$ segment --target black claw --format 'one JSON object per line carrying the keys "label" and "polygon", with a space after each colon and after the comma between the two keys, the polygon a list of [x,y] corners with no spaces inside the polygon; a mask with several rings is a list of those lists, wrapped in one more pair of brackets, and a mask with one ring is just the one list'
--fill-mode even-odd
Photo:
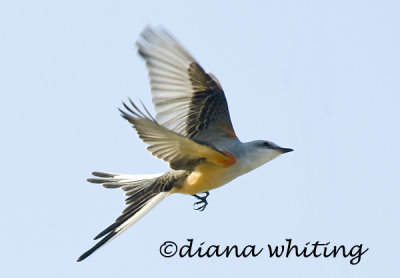
{"label": "black claw", "polygon": [[193,206],[198,206],[198,207],[193,209],[200,211],[204,211],[204,210],[208,204],[208,201],[206,200],[210,193],[207,190],[207,192],[200,193],[203,194],[203,193],[206,195],[204,196],[200,196],[197,194],[193,194],[193,196],[197,198],[200,201],[195,202]]}

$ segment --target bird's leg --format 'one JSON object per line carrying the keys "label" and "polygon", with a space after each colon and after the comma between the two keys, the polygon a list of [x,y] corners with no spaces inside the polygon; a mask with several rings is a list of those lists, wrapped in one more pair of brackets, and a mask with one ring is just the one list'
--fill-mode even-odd
{"label": "bird's leg", "polygon": [[206,200],[210,193],[207,191],[199,194],[206,194],[203,196],[201,196],[197,194],[193,194],[193,196],[197,198],[200,201],[195,202],[193,206],[197,206],[198,207],[194,208],[195,210],[204,211],[204,210],[208,204],[207,200]]}

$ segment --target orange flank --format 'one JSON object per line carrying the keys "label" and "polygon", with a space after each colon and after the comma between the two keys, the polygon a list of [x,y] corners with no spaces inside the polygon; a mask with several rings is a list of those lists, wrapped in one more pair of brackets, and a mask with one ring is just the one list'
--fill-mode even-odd
{"label": "orange flank", "polygon": [[227,151],[219,152],[213,150],[214,152],[210,154],[207,153],[207,157],[205,154],[204,156],[206,159],[217,166],[221,167],[226,168],[235,164],[237,160],[233,154]]}
{"label": "orange flank", "polygon": [[219,166],[220,165],[223,167],[227,167],[231,166],[236,163],[237,159],[236,158],[232,153],[226,151],[223,153],[227,156],[225,157],[227,158],[221,159]]}
{"label": "orange flank", "polygon": [[218,187],[229,181],[225,180],[227,172],[231,171],[230,167],[223,168],[211,163],[205,163],[197,166],[190,174],[185,181],[181,187],[176,187],[171,190],[171,193],[195,194],[208,191]]}
{"label": "orange flank", "polygon": [[236,158],[230,153],[226,151],[220,151],[205,145],[199,144],[189,139],[185,138],[186,139],[183,143],[180,149],[181,153],[186,155],[190,155],[204,158],[208,161],[218,166],[223,167],[228,167],[236,163]]}

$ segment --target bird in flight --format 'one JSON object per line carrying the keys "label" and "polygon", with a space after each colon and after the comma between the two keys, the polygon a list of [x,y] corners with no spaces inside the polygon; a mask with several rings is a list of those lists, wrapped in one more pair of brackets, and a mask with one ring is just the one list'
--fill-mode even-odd
{"label": "bird in flight", "polygon": [[205,72],[192,56],[163,28],[146,27],[137,43],[139,55],[144,58],[149,74],[153,104],[155,109],[155,118],[151,115],[145,107],[141,109],[131,100],[127,104],[123,102],[124,110],[120,109],[121,114],[137,132],[140,139],[148,145],[147,150],[153,155],[169,163],[171,170],[163,174],[145,175],[133,175],[93,172],[94,177],[87,180],[92,183],[102,184],[105,188],[121,188],[128,197],[125,201],[127,207],[113,223],[93,239],[101,241],[79,257],[77,261],[82,261],[103,245],[120,234],[142,217],[158,203],[171,194],[176,193],[190,194],[197,198],[195,206],[202,211],[207,205],[208,191],[217,188],[283,154],[293,150],[280,147],[271,141],[257,140],[244,143],[239,140],[235,133],[231,122],[226,99],[222,87],[213,74]]}

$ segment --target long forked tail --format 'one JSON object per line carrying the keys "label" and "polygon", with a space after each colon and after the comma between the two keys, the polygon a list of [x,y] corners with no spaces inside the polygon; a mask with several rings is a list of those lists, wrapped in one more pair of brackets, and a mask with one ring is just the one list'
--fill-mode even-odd
{"label": "long forked tail", "polygon": [[137,221],[157,204],[170,194],[170,186],[166,184],[162,174],[148,175],[125,175],[100,172],[93,172],[92,174],[97,178],[91,178],[86,181],[101,184],[107,188],[121,188],[128,197],[125,201],[127,207],[115,221],[115,222],[100,233],[94,238],[96,240],[102,238],[98,243],[79,257],[77,261],[82,261],[102,246],[120,234]]}

